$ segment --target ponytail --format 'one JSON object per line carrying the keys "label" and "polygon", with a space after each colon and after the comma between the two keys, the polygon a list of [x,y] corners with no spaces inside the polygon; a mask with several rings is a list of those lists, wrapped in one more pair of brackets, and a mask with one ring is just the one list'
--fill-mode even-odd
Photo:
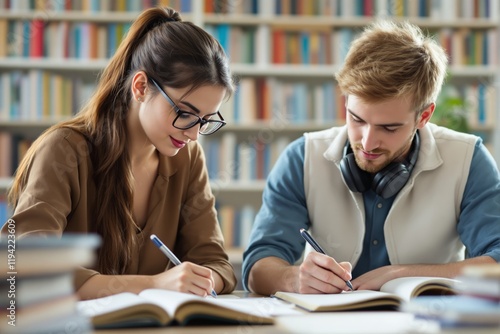
{"label": "ponytail", "polygon": [[126,84],[130,75],[132,57],[147,34],[152,29],[173,19],[180,21],[180,15],[172,9],[166,8],[155,8],[146,11],[134,22],[129,31],[100,77],[99,84],[93,99],[84,111],[88,115],[87,119],[91,120],[90,136],[94,141],[94,145],[100,148],[94,147],[93,153],[98,208],[96,214],[96,221],[97,231],[103,238],[102,246],[99,251],[98,262],[98,270],[103,273],[112,274],[122,274],[126,272],[131,261],[132,255],[137,248],[137,236],[140,230],[135,223],[132,215],[133,191],[133,178],[126,146],[126,126],[125,122],[131,97],[130,88]]}

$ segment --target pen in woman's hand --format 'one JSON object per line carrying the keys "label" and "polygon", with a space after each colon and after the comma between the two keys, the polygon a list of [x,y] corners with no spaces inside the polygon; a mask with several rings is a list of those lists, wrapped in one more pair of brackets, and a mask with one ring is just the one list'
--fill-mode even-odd
{"label": "pen in woman's hand", "polygon": [[[181,264],[181,262],[169,248],[154,234],[153,233],[150,237],[150,238],[153,242],[167,257],[173,264],[177,266]],[[216,292],[212,289],[211,293],[212,297],[216,298],[217,296]]]}
{"label": "pen in woman's hand", "polygon": [[[304,229],[300,229],[300,232],[301,236],[306,240],[304,241],[308,242],[315,251],[322,254],[327,255],[326,253],[321,247],[308,232]],[[351,291],[354,290],[352,285],[350,281],[348,280],[346,281],[345,282],[347,286],[348,286]]]}

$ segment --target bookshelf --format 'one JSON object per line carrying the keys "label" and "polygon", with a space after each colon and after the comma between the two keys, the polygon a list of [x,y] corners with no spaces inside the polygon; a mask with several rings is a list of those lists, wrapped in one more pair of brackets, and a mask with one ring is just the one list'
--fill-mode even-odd
{"label": "bookshelf", "polygon": [[[396,20],[409,20],[435,36],[448,48],[451,61],[447,84],[455,87],[469,103],[470,122],[474,132],[483,136],[496,161],[500,163],[500,129],[495,125],[500,109],[500,54],[500,4],[495,0],[313,0],[309,1],[265,0],[218,1],[213,0],[173,0],[169,1],[149,1],[150,6],[160,3],[179,9],[184,19],[192,21],[216,36],[230,56],[232,71],[242,79],[238,93],[224,105],[222,112],[229,125],[215,135],[202,138],[214,192],[216,196],[223,230],[234,261],[245,247],[251,222],[260,205],[266,176],[275,160],[286,144],[308,131],[317,130],[344,123],[343,100],[336,90],[333,74],[342,62],[350,42],[363,27],[377,17],[390,17]],[[131,22],[148,1],[55,1],[51,2],[23,0],[9,3],[16,8],[5,8],[7,2],[0,2],[0,29],[8,38],[0,44],[0,134],[31,140],[53,123],[71,116],[91,93],[96,77]],[[2,171],[0,163],[0,194],[8,188],[12,166],[8,172]],[[67,89],[69,100],[55,101],[53,86]],[[49,33],[51,42],[38,40]],[[1,160],[10,159],[3,149]]]}

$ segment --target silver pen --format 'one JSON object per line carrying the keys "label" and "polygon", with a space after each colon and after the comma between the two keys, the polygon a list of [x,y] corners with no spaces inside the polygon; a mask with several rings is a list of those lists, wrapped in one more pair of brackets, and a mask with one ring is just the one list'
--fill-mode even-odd
{"label": "silver pen", "polygon": [[[322,254],[327,255],[326,253],[321,247],[308,232],[304,229],[300,229],[300,233],[303,238],[313,247],[315,251]],[[354,290],[352,285],[350,281],[348,280],[344,282],[346,283],[346,284],[350,289],[351,291]]]}
{"label": "silver pen", "polygon": [[[154,234],[153,233],[150,237],[150,238],[153,242],[167,257],[173,264],[177,266],[181,264],[181,262],[169,248]],[[212,297],[216,298],[217,296],[216,292],[212,289],[211,293]]]}

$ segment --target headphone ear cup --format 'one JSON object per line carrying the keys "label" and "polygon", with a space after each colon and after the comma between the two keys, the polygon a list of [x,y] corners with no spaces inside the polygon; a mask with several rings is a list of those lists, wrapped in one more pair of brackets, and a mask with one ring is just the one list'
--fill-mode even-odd
{"label": "headphone ear cup", "polygon": [[372,186],[372,190],[379,195],[385,199],[389,198],[399,192],[407,182],[411,173],[403,163],[392,163],[387,166],[376,174],[373,179]]}
{"label": "headphone ear cup", "polygon": [[354,192],[364,192],[369,189],[371,183],[371,179],[370,175],[366,172],[360,169],[357,164],[353,152],[345,155],[343,159],[340,162],[340,166],[341,172],[346,183],[349,189]]}
{"label": "headphone ear cup", "polygon": [[420,139],[419,134],[417,131],[411,146],[408,158],[405,162],[394,162],[390,164],[377,173],[373,178],[372,186],[372,190],[380,196],[386,199],[391,197],[398,193],[405,185],[408,181],[417,161],[420,147]]}

